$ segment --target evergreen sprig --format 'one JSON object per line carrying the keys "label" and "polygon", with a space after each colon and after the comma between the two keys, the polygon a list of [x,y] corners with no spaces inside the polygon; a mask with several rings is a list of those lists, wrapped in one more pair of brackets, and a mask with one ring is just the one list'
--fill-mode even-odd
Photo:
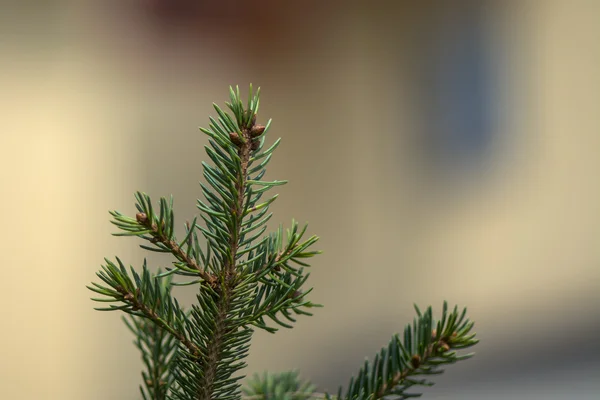
{"label": "evergreen sprig", "polygon": [[[104,311],[122,311],[131,315],[124,320],[134,334],[145,365],[141,394],[144,399],[213,400],[242,399],[240,370],[246,366],[245,361],[254,329],[258,328],[274,333],[279,327],[292,328],[298,315],[311,315],[311,309],[319,306],[306,298],[313,288],[305,287],[309,276],[307,260],[320,252],[311,249],[319,237],[304,237],[308,226],[301,227],[294,219],[289,229],[281,227],[271,233],[266,233],[271,215],[269,208],[278,195],[263,199],[264,193],[287,182],[283,180],[265,180],[266,168],[280,140],[267,147],[265,143],[271,120],[264,125],[256,124],[260,89],[253,93],[251,85],[248,100],[243,104],[238,87],[229,91],[228,113],[213,103],[217,118],[210,117],[209,127],[199,129],[209,137],[205,152],[211,162],[202,162],[204,181],[199,184],[204,198],[197,201],[199,215],[183,224],[184,234],[179,240],[176,235],[173,198],[161,198],[156,205],[146,193],[137,192],[135,196],[137,213],[132,217],[111,210],[112,222],[120,231],[116,236],[133,236],[143,240],[141,247],[148,251],[171,254],[173,261],[161,272],[151,273],[144,259],[140,274],[117,258],[115,263],[108,259],[97,274],[102,283],[92,283],[88,288],[103,297],[92,300],[111,304],[96,309]],[[416,384],[430,384],[415,377],[439,373],[438,365],[451,363],[469,356],[457,356],[452,350],[471,346],[477,342],[469,333],[472,327],[464,312],[459,316],[456,309],[448,314],[445,304],[442,319],[434,330],[431,309],[419,314],[413,325],[405,330],[403,343],[397,335],[376,357],[372,365],[367,362],[342,396],[341,388],[336,397],[315,394],[313,385],[300,379],[295,372],[256,376],[245,391],[248,398],[282,400],[317,398],[356,399],[375,399],[395,395],[399,398],[410,397],[405,391]],[[181,307],[171,292],[172,286],[197,285],[196,303],[187,309]]]}
{"label": "evergreen sprig", "polygon": [[[136,337],[135,344],[142,354],[142,359],[146,368],[142,373],[143,383],[140,387],[141,396],[145,400],[166,400],[173,381],[173,376],[170,371],[170,369],[176,357],[178,346],[178,340],[166,330],[159,327],[149,319],[131,315],[129,318],[123,318],[126,325]],[[166,292],[170,292],[171,288],[171,279],[169,278],[160,281],[160,290]]]}
{"label": "evergreen sprig", "polygon": [[[444,373],[440,366],[471,358],[473,354],[458,355],[455,350],[464,349],[475,345],[478,341],[472,331],[474,323],[466,317],[466,308],[459,312],[456,306],[452,312],[448,313],[448,305],[444,301],[442,317],[436,324],[433,319],[432,309],[430,306],[423,314],[416,305],[417,316],[414,320],[413,324],[406,327],[402,336],[398,334],[394,335],[386,348],[382,348],[380,352],[376,354],[372,362],[366,361],[356,376],[352,378],[344,395],[342,395],[342,388],[339,389],[336,399],[359,400],[389,398],[402,399],[421,396],[406,391],[415,385],[430,386],[434,384],[426,378],[418,379],[419,376],[428,376]],[[335,397],[327,396],[328,400]]]}
{"label": "evergreen sprig", "polygon": [[246,400],[278,399],[295,400],[307,400],[312,398],[316,388],[313,384],[300,378],[298,370],[273,374],[265,372],[262,376],[256,374],[248,381],[246,387],[242,390],[246,396]]}

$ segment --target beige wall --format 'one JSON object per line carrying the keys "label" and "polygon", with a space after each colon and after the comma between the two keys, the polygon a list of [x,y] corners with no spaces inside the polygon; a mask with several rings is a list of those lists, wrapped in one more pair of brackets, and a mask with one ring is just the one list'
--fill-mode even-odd
{"label": "beige wall", "polygon": [[[140,365],[137,354],[117,315],[94,313],[86,287],[104,257],[118,256],[137,266],[143,255],[131,240],[111,238],[107,209],[133,213],[132,192],[143,189],[155,197],[174,193],[180,217],[193,214],[204,141],[195,128],[206,125],[211,103],[225,101],[227,85],[252,81],[263,86],[262,115],[274,117],[272,136],[285,139],[271,166],[269,176],[291,180],[275,206],[276,222],[310,221],[309,232],[320,235],[325,253],[314,261],[314,300],[327,305],[311,319],[301,319],[294,331],[255,335],[248,372],[299,368],[320,385],[332,389],[412,317],[412,302],[440,307],[442,299],[469,306],[483,340],[477,358],[450,377],[463,380],[477,368],[487,371],[512,348],[521,353],[569,337],[587,337],[585,331],[599,324],[600,254],[597,244],[600,231],[599,130],[599,87],[598,2],[508,2],[485,9],[493,72],[495,129],[499,134],[487,173],[473,185],[437,181],[420,169],[414,142],[420,126],[411,69],[420,31],[429,22],[430,8],[385,5],[368,10],[350,4],[344,12],[323,11],[323,18],[312,21],[310,34],[295,24],[281,37],[255,45],[264,55],[244,64],[230,48],[189,44],[172,35],[160,43],[139,20],[91,2],[72,2],[54,10],[6,8],[0,28],[0,174],[4,228],[0,261],[3,271],[0,371],[0,399],[120,399],[136,397]],[[503,389],[491,386],[487,399]]]}

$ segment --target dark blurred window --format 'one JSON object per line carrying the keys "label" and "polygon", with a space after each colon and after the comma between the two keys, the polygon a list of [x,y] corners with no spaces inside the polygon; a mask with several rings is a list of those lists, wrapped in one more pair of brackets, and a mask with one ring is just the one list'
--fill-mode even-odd
{"label": "dark blurred window", "polygon": [[464,6],[434,11],[432,29],[428,32],[429,38],[425,52],[423,76],[424,81],[423,94],[425,102],[423,120],[426,139],[425,146],[435,165],[443,170],[478,167],[485,159],[490,146],[492,129],[490,118],[490,92],[489,88],[490,72],[486,59],[486,42],[484,36],[482,10],[477,6]]}

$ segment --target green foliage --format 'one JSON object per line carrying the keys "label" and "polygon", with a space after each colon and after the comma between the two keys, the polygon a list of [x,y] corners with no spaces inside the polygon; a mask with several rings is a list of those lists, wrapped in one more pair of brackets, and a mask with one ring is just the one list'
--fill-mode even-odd
{"label": "green foliage", "polygon": [[397,334],[393,336],[387,348],[382,348],[370,364],[367,360],[356,376],[352,378],[344,395],[341,387],[336,398],[349,400],[368,399],[378,399],[387,396],[393,396],[397,399],[403,399],[420,396],[420,394],[412,394],[405,392],[410,388],[417,385],[430,386],[434,384],[426,379],[417,379],[418,376],[436,375],[444,371],[439,367],[472,357],[472,354],[458,355],[453,350],[463,349],[476,345],[475,334],[470,332],[475,324],[466,318],[466,308],[459,314],[457,306],[449,315],[446,301],[444,303],[442,319],[434,323],[431,306],[423,313],[415,306],[417,316],[412,325],[408,325],[404,331],[403,337]]}
{"label": "green foliage", "polygon": [[313,384],[300,378],[298,371],[292,371],[276,374],[270,374],[266,372],[261,376],[255,374],[253,378],[248,381],[246,387],[242,390],[248,399],[271,399],[294,400],[306,400],[311,398],[316,388]]}
{"label": "green foliage", "polygon": [[[140,350],[146,370],[142,372],[143,384],[140,388],[143,400],[152,400],[150,399],[162,400],[167,399],[167,395],[173,383],[173,377],[170,370],[177,353],[178,343],[177,339],[166,330],[159,327],[149,319],[137,317],[132,315],[128,318],[123,318],[124,322],[136,337],[135,346]],[[171,289],[171,279],[167,278],[160,281],[159,291],[162,293],[169,293]]]}
{"label": "green foliage", "polygon": [[[112,223],[120,229],[116,236],[133,236],[142,240],[141,248],[149,251],[170,254],[174,259],[164,272],[151,273],[144,260],[140,274],[132,267],[127,268],[118,257],[115,262],[108,259],[97,274],[102,283],[92,283],[88,288],[103,297],[92,299],[109,305],[97,309],[103,311],[122,311],[130,315],[124,321],[134,334],[145,365],[141,394],[144,399],[219,399],[242,399],[240,371],[244,366],[253,332],[258,328],[274,334],[280,327],[292,328],[298,315],[311,315],[311,309],[319,306],[306,298],[312,289],[305,286],[309,276],[307,259],[319,253],[311,249],[318,237],[305,238],[306,226],[300,227],[294,219],[287,230],[281,226],[272,233],[266,233],[271,214],[268,209],[278,195],[262,198],[271,189],[287,182],[282,180],[264,181],[266,168],[280,140],[267,147],[265,142],[270,120],[264,126],[256,123],[260,89],[254,95],[251,85],[247,104],[242,103],[238,88],[230,88],[229,114],[214,104],[218,117],[210,119],[209,127],[199,129],[209,137],[205,152],[212,163],[203,162],[204,183],[200,183],[203,198],[196,202],[200,214],[184,224],[183,238],[176,238],[173,198],[161,198],[156,205],[146,193],[135,193],[137,214],[133,218],[111,210]],[[468,347],[476,343],[470,332],[473,324],[455,310],[448,314],[446,306],[434,332],[431,308],[421,315],[405,331],[403,343],[397,335],[375,358],[372,365],[367,362],[342,396],[341,388],[336,397],[315,394],[311,384],[301,380],[295,372],[254,377],[243,392],[251,399],[305,399],[312,398],[375,399],[390,395],[400,398],[410,397],[404,391],[415,385],[430,384],[415,377],[439,373],[438,365],[453,363],[468,356],[457,356],[452,350]],[[195,303],[185,311],[172,294],[172,286],[195,285],[198,290]]]}

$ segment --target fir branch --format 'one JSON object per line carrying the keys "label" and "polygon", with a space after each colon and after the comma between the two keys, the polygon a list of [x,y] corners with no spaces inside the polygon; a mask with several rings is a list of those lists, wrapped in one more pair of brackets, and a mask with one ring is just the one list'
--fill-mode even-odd
{"label": "fir branch", "polygon": [[[253,250],[266,240],[256,241],[264,231],[270,215],[266,215],[270,201],[260,207],[259,215],[251,216],[247,211],[257,204],[265,190],[282,183],[281,181],[267,182],[260,180],[265,172],[266,160],[262,162],[259,169],[253,168],[254,176],[250,177],[251,157],[262,149],[267,126],[256,125],[256,114],[258,107],[258,96],[250,96],[248,109],[244,110],[238,94],[230,90],[231,103],[226,104],[234,112],[235,120],[214,104],[219,119],[211,118],[209,129],[200,129],[210,137],[206,152],[214,163],[214,167],[203,162],[204,176],[208,185],[200,184],[206,201],[197,201],[206,227],[197,226],[215,253],[210,264],[217,279],[217,284],[200,291],[197,305],[192,306],[188,330],[194,342],[198,344],[201,356],[195,362],[180,356],[178,365],[176,398],[221,399],[239,399],[239,377],[231,377],[234,373],[244,366],[252,330],[248,327],[255,324],[256,317],[252,314],[256,290],[261,284],[258,275],[249,273],[255,258]],[[253,186],[262,186],[258,191]]]}
{"label": "fir branch", "polygon": [[[310,265],[299,261],[300,258],[308,258],[320,253],[319,251],[306,251],[308,247],[315,243],[319,239],[314,236],[301,243],[302,236],[306,230],[306,226],[299,231],[297,221],[292,221],[292,226],[287,233],[287,240],[284,240],[283,230],[282,226],[275,232],[266,237],[256,248],[249,251],[248,260],[240,265],[245,267],[244,273],[254,277],[259,284],[255,286],[253,298],[253,308],[247,310],[248,317],[251,324],[272,333],[278,329],[267,325],[264,318],[268,318],[278,325],[287,328],[293,328],[290,323],[297,322],[293,315],[312,315],[307,309],[321,306],[306,300],[306,296],[310,293],[312,289],[304,290],[303,286],[310,274],[304,272],[304,268]],[[304,266],[300,268],[291,266],[291,261]]]}
{"label": "fir branch", "polygon": [[273,374],[265,372],[262,376],[257,374],[247,382],[246,386],[243,390],[245,395],[244,400],[265,400],[269,399],[276,400],[307,400],[319,395],[314,393],[316,386],[300,378],[297,370],[288,372]]}
{"label": "fir branch", "polygon": [[149,319],[172,335],[184,345],[195,356],[199,356],[199,348],[189,340],[185,333],[185,326],[186,316],[176,300],[171,297],[170,293],[151,276],[144,259],[141,278],[131,267],[132,280],[121,260],[117,258],[118,266],[106,258],[106,264],[96,275],[109,286],[93,283],[87,288],[106,297],[91,299],[100,302],[122,302],[121,306],[110,305],[109,307],[95,308],[100,311],[113,311],[120,310],[132,315]]}
{"label": "fir branch", "polygon": [[[267,324],[268,319],[280,326],[292,328],[296,315],[313,315],[307,310],[321,306],[306,299],[312,289],[304,287],[309,276],[307,259],[321,252],[308,249],[319,239],[315,236],[304,239],[306,228],[293,221],[286,235],[282,226],[273,233],[264,235],[271,215],[269,208],[278,195],[262,201],[263,195],[271,189],[287,182],[282,180],[265,181],[266,167],[279,143],[279,139],[265,150],[265,136],[271,124],[270,119],[264,126],[256,123],[260,88],[254,95],[251,85],[247,105],[242,104],[238,88],[230,88],[229,114],[214,104],[218,117],[210,117],[209,127],[199,129],[209,137],[205,150],[212,163],[202,162],[205,181],[199,184],[204,198],[196,203],[204,226],[197,223],[198,217],[185,223],[185,237],[180,241],[175,237],[173,199],[161,198],[155,212],[150,196],[137,191],[135,205],[138,211],[134,219],[112,210],[113,222],[122,232],[117,236],[136,236],[151,243],[140,247],[146,250],[171,254],[175,259],[166,272],[151,275],[144,260],[141,276],[131,268],[131,276],[119,258],[116,264],[108,260],[97,275],[105,284],[93,283],[87,288],[105,297],[92,300],[120,304],[96,309],[104,311],[120,310],[132,316],[125,322],[135,335],[147,370],[143,372],[144,386],[140,389],[144,399],[203,400],[241,400],[239,369],[244,367],[254,327],[274,332],[278,329]],[[371,364],[367,361],[342,397],[342,387],[336,396],[315,393],[312,385],[299,379],[296,373],[268,375],[250,382],[249,397],[278,400],[319,398],[357,400],[414,397],[405,391],[415,385],[433,384],[416,376],[441,373],[439,366],[470,357],[451,351],[473,346],[477,341],[470,332],[474,324],[456,309],[449,314],[445,302],[443,316],[434,329],[431,307],[424,314],[417,308],[418,318],[405,329],[403,341],[395,334],[387,348],[382,349]],[[171,294],[171,286],[201,283],[195,303],[186,313]],[[174,274],[197,279],[177,284],[171,280]],[[206,239],[206,252],[200,246],[199,235]]]}
{"label": "fir branch", "polygon": [[[181,262],[186,266],[176,264],[176,267],[184,271],[197,273],[200,277],[211,286],[215,287],[217,279],[214,275],[208,273],[200,267],[196,261],[179,245],[175,239],[168,236],[161,231],[156,223],[151,222],[145,213],[139,212],[141,213],[136,214],[136,221],[149,230],[152,237],[151,242],[155,244],[160,243],[167,249]],[[187,238],[182,243],[187,243],[188,249],[192,247],[191,242],[191,236],[188,232]],[[191,231],[190,224],[186,224],[189,233]]]}
{"label": "fir branch", "polygon": [[[142,359],[147,370],[142,372],[143,383],[140,387],[140,391],[144,400],[166,400],[174,378],[171,369],[172,364],[176,357],[178,340],[166,330],[162,329],[151,320],[134,316],[127,318],[123,318],[126,325],[136,337],[135,343],[142,355]],[[166,279],[161,282],[163,289],[170,292],[171,279]]]}
{"label": "fir branch", "polygon": [[[221,283],[216,289],[214,294],[203,293],[197,298],[206,304],[214,302],[215,306],[206,311],[194,306],[192,313],[196,321],[203,320],[202,324],[196,324],[199,331],[203,333],[201,339],[204,344],[204,356],[199,363],[201,374],[197,374],[200,379],[198,398],[208,400],[213,398],[213,393],[217,388],[221,394],[235,395],[236,384],[231,387],[223,382],[229,378],[233,372],[241,367],[232,368],[233,364],[224,365],[222,354],[226,349],[225,342],[228,334],[235,330],[231,316],[238,282],[235,278],[236,272],[236,261],[242,227],[246,183],[248,179],[247,169],[253,145],[251,131],[256,119],[255,113],[246,114],[249,121],[244,120],[238,103],[239,99],[232,95],[233,109],[238,119],[237,136],[232,132],[230,137],[238,148],[239,165],[236,171],[230,171],[230,175],[237,175],[232,195],[234,201],[230,204],[228,196],[224,196],[225,204],[219,204],[220,208],[230,205],[229,213],[233,218],[233,224],[227,227],[228,240],[227,247],[227,256],[222,259],[223,264],[222,268]],[[245,356],[247,350],[242,344],[251,336],[251,330],[242,329],[243,335],[239,335],[231,347],[242,347],[244,351],[238,351],[237,358]],[[231,119],[215,105],[223,127],[233,128]],[[211,169],[205,165],[205,177],[209,177]],[[214,310],[210,314],[210,318],[201,319],[204,313]],[[223,381],[219,388],[215,385]],[[226,373],[218,374],[219,369]],[[212,183],[215,188],[219,185]],[[200,298],[207,295],[206,299]]]}
{"label": "fir branch", "polygon": [[[198,258],[205,258],[203,253],[198,246],[193,246],[192,239],[196,233],[190,227],[190,223],[186,224],[186,237],[179,244],[174,234],[174,215],[172,201],[168,202],[165,198],[161,198],[159,204],[160,212],[158,216],[154,211],[150,197],[145,193],[137,192],[135,196],[137,201],[136,206],[139,212],[132,218],[124,215],[117,211],[109,212],[114,218],[112,223],[121,229],[125,233],[115,233],[114,236],[137,236],[152,243],[154,247],[140,245],[143,249],[160,252],[168,252],[174,255],[177,261],[173,263],[175,268],[172,272],[184,275],[193,275],[198,276],[210,286],[215,286],[217,278],[208,272],[199,265]],[[195,220],[191,226],[195,227]]]}
{"label": "fir branch", "polygon": [[458,355],[454,350],[464,349],[473,346],[479,341],[475,339],[475,334],[470,332],[475,324],[466,318],[466,308],[459,314],[457,306],[449,315],[446,301],[444,304],[442,318],[436,324],[433,320],[431,306],[423,313],[415,306],[417,316],[412,326],[408,325],[404,330],[403,341],[398,334],[393,336],[387,348],[382,348],[370,364],[367,360],[356,377],[351,379],[346,393],[343,397],[341,387],[336,398],[327,394],[327,399],[352,400],[380,399],[392,395],[399,399],[404,399],[420,395],[405,392],[414,385],[429,386],[434,384],[426,379],[415,379],[420,375],[432,375],[444,373],[440,366],[471,358],[473,354]]}
{"label": "fir branch", "polygon": [[[233,118],[214,104],[218,117],[210,119],[209,128],[200,130],[209,136],[209,145],[204,147],[213,165],[203,163],[203,173],[206,183],[200,183],[204,199],[197,202],[205,226],[198,225],[195,220],[186,224],[185,238],[179,242],[174,235],[173,199],[161,198],[156,212],[149,196],[140,192],[136,193],[137,215],[133,219],[115,211],[111,212],[114,224],[123,231],[119,236],[136,236],[150,242],[153,246],[141,245],[146,250],[172,254],[176,260],[168,270],[155,278],[164,278],[170,275],[197,276],[202,285],[197,298],[198,304],[193,306],[186,316],[168,293],[162,293],[144,265],[141,280],[134,270],[132,280],[120,261],[120,268],[108,261],[98,275],[108,286],[94,284],[89,288],[109,298],[96,301],[115,301],[124,304],[119,306],[112,305],[104,310],[119,310],[148,319],[180,342],[182,346],[173,369],[174,383],[171,395],[180,399],[239,399],[239,378],[231,376],[245,365],[241,360],[246,357],[253,326],[275,331],[264,324],[264,317],[269,317],[280,325],[292,327],[279,319],[281,315],[291,321],[295,321],[291,313],[311,315],[301,308],[316,306],[304,298],[310,291],[301,288],[309,275],[291,266],[291,262],[306,265],[298,260],[318,253],[305,251],[318,239],[314,236],[300,244],[303,233],[294,222],[284,246],[282,229],[261,239],[271,215],[267,210],[278,195],[260,203],[263,194],[286,181],[265,181],[266,166],[280,140],[262,152],[270,121],[264,126],[256,123],[260,88],[254,96],[251,88],[246,109],[241,102],[238,89],[230,88],[230,101],[226,104],[233,113]],[[204,253],[199,246],[197,231],[206,239],[208,249]]]}
{"label": "fir branch", "polygon": [[[242,360],[247,356],[252,330],[247,328],[241,323],[235,323],[235,318],[231,318],[235,313],[235,309],[246,301],[222,301],[219,305],[214,303],[219,300],[217,293],[207,290],[201,292],[198,296],[198,305],[193,305],[190,317],[190,333],[193,341],[199,345],[202,356],[196,359],[186,352],[177,360],[175,377],[179,387],[172,393],[175,399],[239,399],[239,381],[242,377],[230,377],[238,370],[246,366]],[[244,298],[243,294],[233,293],[232,298]],[[228,309],[233,311],[226,315]]]}

